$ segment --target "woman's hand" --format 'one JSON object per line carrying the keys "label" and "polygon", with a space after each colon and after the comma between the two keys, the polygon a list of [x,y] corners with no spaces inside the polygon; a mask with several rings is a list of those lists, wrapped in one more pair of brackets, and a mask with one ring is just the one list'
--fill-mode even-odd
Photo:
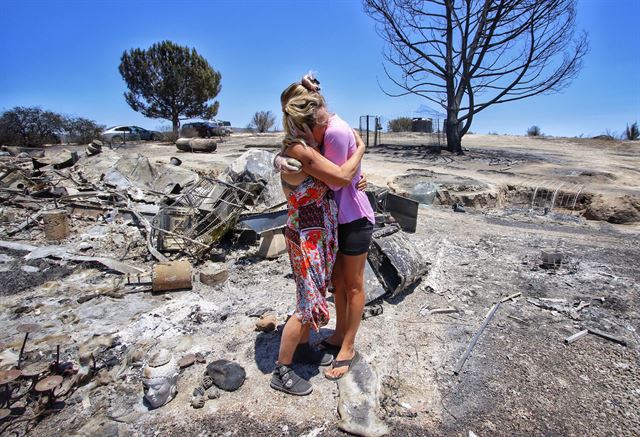
{"label": "woman's hand", "polygon": [[309,146],[313,148],[317,148],[318,147],[318,143],[315,139],[311,130],[305,122],[302,127],[303,127],[304,132],[298,132],[301,138],[306,142],[307,146]]}
{"label": "woman's hand", "polygon": [[359,148],[362,147],[366,149],[366,145],[362,139],[359,133],[356,129],[352,129],[355,137],[357,147]]}
{"label": "woman's hand", "polygon": [[302,168],[301,162],[296,159],[284,156],[279,152],[274,159],[273,164],[276,170],[282,173],[287,174],[296,174],[301,172]]}
{"label": "woman's hand", "polygon": [[320,90],[320,85],[319,87],[320,82],[312,75],[314,74],[308,74],[302,77],[301,84],[310,91],[315,92],[319,92]]}
{"label": "woman's hand", "polygon": [[359,181],[356,186],[357,190],[360,191],[366,191],[368,184],[368,182],[364,173],[362,173]]}

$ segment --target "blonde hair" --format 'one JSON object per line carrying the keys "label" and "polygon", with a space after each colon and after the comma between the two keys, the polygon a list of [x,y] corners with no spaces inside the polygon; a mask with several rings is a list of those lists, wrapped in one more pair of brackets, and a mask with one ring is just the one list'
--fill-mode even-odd
{"label": "blonde hair", "polygon": [[281,93],[281,102],[283,114],[283,126],[285,133],[285,137],[283,141],[283,150],[295,143],[300,143],[307,145],[304,139],[300,134],[304,132],[303,125],[307,125],[311,130],[317,125],[323,125],[327,123],[328,119],[325,112],[319,112],[320,109],[326,109],[326,103],[322,95],[316,91],[311,91],[304,86],[299,82],[290,85]]}

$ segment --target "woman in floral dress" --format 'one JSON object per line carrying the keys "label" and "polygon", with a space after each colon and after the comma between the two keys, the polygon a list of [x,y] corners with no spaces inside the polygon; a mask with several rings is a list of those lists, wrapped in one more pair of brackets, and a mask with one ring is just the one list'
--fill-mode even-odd
{"label": "woman in floral dress", "polygon": [[296,395],[309,395],[313,388],[309,382],[299,377],[291,367],[292,361],[330,365],[334,356],[314,349],[308,344],[310,328],[317,330],[328,323],[329,315],[325,294],[331,287],[331,276],[338,249],[337,236],[337,209],[332,192],[327,185],[344,186],[350,183],[358,171],[366,147],[359,137],[357,151],[340,167],[323,157],[318,148],[324,135],[330,115],[326,108],[326,103],[316,87],[309,84],[306,76],[302,82],[290,85],[281,95],[285,136],[283,143],[283,152],[302,163],[302,171],[294,174],[282,174],[282,185],[288,200],[288,219],[285,231],[286,242],[297,290],[296,311],[288,320],[283,331],[278,359],[270,384],[274,389]]}

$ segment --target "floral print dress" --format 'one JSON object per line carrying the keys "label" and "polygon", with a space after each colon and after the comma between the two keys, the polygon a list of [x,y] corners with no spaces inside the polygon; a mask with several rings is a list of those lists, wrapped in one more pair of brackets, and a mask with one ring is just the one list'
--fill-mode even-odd
{"label": "floral print dress", "polygon": [[296,315],[302,324],[310,324],[316,332],[330,321],[326,295],[331,287],[331,277],[338,249],[337,238],[337,207],[332,193],[324,183],[308,176],[288,197],[288,220],[285,229],[285,236],[291,265],[296,283],[297,294]]}

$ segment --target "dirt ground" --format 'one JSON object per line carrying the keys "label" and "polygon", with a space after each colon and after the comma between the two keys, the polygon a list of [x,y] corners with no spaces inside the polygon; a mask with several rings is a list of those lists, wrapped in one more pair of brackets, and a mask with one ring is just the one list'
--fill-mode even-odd
{"label": "dirt ground", "polygon": [[[635,142],[466,135],[465,155],[431,154],[423,147],[371,146],[363,164],[369,182],[409,195],[420,180],[440,187],[432,205],[420,205],[417,231],[409,236],[430,263],[429,272],[411,292],[383,303],[384,313],[363,321],[356,346],[380,374],[381,416],[395,435],[509,436],[514,435],[635,436],[640,434],[640,165],[640,144]],[[247,316],[257,308],[272,308],[282,323],[294,307],[295,290],[286,256],[270,261],[254,256],[258,246],[224,242],[229,280],[213,288],[196,282],[193,290],[155,295],[127,291],[121,277],[103,271],[99,266],[51,260],[25,261],[19,253],[0,248],[0,277],[8,286],[1,292],[0,339],[9,349],[0,354],[1,364],[14,356],[22,338],[14,331],[18,324],[36,322],[45,327],[26,352],[30,359],[50,356],[45,336],[65,332],[74,339],[62,355],[73,361],[80,343],[97,335],[110,341],[97,357],[102,377],[71,393],[61,411],[30,422],[0,423],[0,431],[22,435],[207,435],[234,436],[259,435],[316,436],[344,435],[337,428],[337,385],[323,378],[322,369],[302,365],[299,370],[315,387],[309,397],[293,398],[268,388],[279,343],[279,332],[255,333],[255,319]],[[203,409],[193,409],[188,403],[205,367],[198,363],[181,372],[176,400],[152,412],[142,405],[141,369],[133,357],[160,343],[179,356],[200,351],[209,360],[224,358],[239,362],[248,374],[242,388],[207,402]],[[183,167],[218,172],[249,148],[278,149],[281,136],[238,134],[222,142],[214,154],[179,153],[172,145],[143,143],[122,146],[118,153],[139,153],[161,163],[178,156]],[[101,224],[85,220],[72,223],[72,235],[90,235],[96,251],[110,249],[109,256],[127,260],[145,247],[127,247],[128,235],[138,230],[124,223]],[[502,303],[458,375],[452,371],[493,304],[515,293],[522,295]],[[584,328],[594,328],[626,340],[626,347],[591,334],[570,345],[563,340]],[[565,255],[561,267],[544,269],[540,254],[547,249]],[[16,235],[13,240],[33,244],[43,239],[36,229]],[[430,315],[428,309],[455,307],[456,313]],[[464,202],[465,213],[453,212],[451,202]],[[536,203],[537,196],[546,189],[554,198]],[[87,302],[82,297],[97,291],[99,295]],[[315,339],[329,334],[333,321]],[[39,272],[21,269],[28,263]]]}

